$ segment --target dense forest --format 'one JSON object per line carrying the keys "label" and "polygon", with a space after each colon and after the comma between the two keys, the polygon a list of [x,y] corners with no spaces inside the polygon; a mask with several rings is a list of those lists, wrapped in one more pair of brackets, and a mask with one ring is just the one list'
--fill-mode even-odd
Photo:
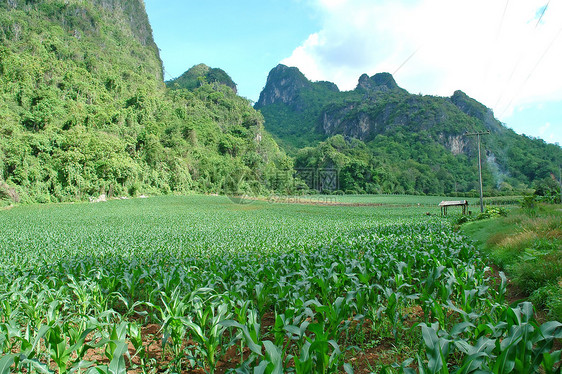
{"label": "dense forest", "polygon": [[142,0],[10,0],[0,4],[0,199],[29,202],[68,201],[104,194],[114,196],[154,193],[219,192],[226,188],[245,189],[244,184],[263,179],[279,168],[291,168],[291,162],[264,129],[262,115],[252,108],[249,101],[236,95],[233,89],[215,80],[200,80],[195,87],[167,89],[162,77],[162,66]]}
{"label": "dense forest", "polygon": [[363,193],[455,194],[478,190],[477,142],[474,136],[465,136],[466,132],[491,132],[482,137],[483,171],[483,184],[488,194],[515,194],[545,185],[555,187],[554,176],[562,162],[562,147],[517,134],[494,118],[492,111],[460,91],[456,91],[451,97],[438,97],[427,95],[414,95],[399,87],[390,73],[381,73],[370,77],[365,74],[360,77],[355,90],[340,92],[335,84],[328,82],[311,82],[296,68],[279,65],[270,72],[266,85],[255,107],[264,114],[266,129],[270,131],[281,146],[294,156],[296,168],[334,168],[340,171],[339,188],[344,192]]}
{"label": "dense forest", "polygon": [[223,70],[219,68],[212,68],[202,63],[192,67],[180,76],[174,79],[167,81],[166,84],[170,89],[186,89],[193,90],[206,83],[215,84],[220,84],[228,86],[237,94],[237,88],[236,84],[228,74]]}

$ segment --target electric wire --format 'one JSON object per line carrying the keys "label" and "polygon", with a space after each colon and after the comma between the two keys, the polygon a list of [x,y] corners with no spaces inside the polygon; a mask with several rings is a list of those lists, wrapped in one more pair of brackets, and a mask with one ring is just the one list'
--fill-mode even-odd
{"label": "electric wire", "polygon": [[[502,90],[495,103],[494,107],[497,107],[505,96],[509,83],[511,82],[515,73],[518,69],[520,64],[525,56],[525,49],[522,49],[520,54]],[[547,10],[550,3],[550,1],[544,6],[535,26],[533,34],[533,39],[538,27]]]}
{"label": "electric wire", "polygon": [[562,32],[562,26],[558,31],[555,36],[540,57],[523,82],[516,91],[515,95],[512,98],[507,105],[504,110],[501,114],[500,117],[507,111],[515,99],[519,96],[520,92],[524,87],[530,79],[533,74],[544,58],[548,53]]}

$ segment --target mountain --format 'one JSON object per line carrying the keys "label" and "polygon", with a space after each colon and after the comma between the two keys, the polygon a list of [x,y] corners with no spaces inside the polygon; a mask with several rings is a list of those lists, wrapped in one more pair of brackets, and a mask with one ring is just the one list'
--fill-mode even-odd
{"label": "mountain", "polygon": [[237,86],[229,75],[223,70],[219,68],[212,68],[204,64],[198,64],[188,70],[179,77],[166,82],[167,86],[172,89],[177,89],[182,88],[191,90],[195,89],[205,83],[214,84],[220,84],[228,86],[237,94]]}
{"label": "mountain", "polygon": [[398,85],[390,73],[380,73],[370,77],[365,74],[360,77],[354,90],[341,92],[332,82],[310,82],[297,68],[278,65],[269,74],[266,85],[255,107],[264,115],[266,129],[270,131],[281,146],[294,156],[296,168],[337,168],[340,172],[340,188],[351,192],[420,193],[447,193],[464,192],[478,189],[476,137],[466,136],[466,132],[491,132],[482,137],[484,160],[484,185],[490,190],[502,190],[507,193],[514,189],[525,189],[542,179],[551,177],[562,161],[562,149],[556,145],[548,144],[541,140],[518,135],[495,119],[492,111],[461,91],[456,91],[450,98],[411,94]]}
{"label": "mountain", "polygon": [[69,201],[102,194],[122,196],[142,193],[219,192],[234,182],[248,184],[274,172],[278,165],[288,163],[287,158],[264,128],[262,115],[253,109],[249,101],[236,95],[228,75],[219,69],[209,69],[197,88],[168,90],[163,80],[162,64],[142,0],[10,0],[0,2],[0,205],[16,200],[28,202]]}

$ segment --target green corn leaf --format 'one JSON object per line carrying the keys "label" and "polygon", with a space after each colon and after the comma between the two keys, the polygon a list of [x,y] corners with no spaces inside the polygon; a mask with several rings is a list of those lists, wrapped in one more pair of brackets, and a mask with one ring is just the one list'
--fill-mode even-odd
{"label": "green corn leaf", "polygon": [[562,367],[562,350],[560,350],[550,353],[546,352],[543,356],[542,366],[546,374],[553,374],[557,373],[560,374]]}
{"label": "green corn leaf", "polygon": [[301,332],[300,328],[297,326],[291,325],[287,325],[283,327],[285,330],[291,334],[298,336],[300,336],[300,332]]}
{"label": "green corn leaf", "polygon": [[452,328],[450,333],[451,337],[456,337],[460,334],[466,331],[470,328],[474,328],[475,327],[472,323],[468,322],[464,322],[456,324],[453,328]]}
{"label": "green corn leaf", "polygon": [[430,372],[428,368],[423,362],[420,356],[416,354],[417,359],[418,363],[418,368],[419,374],[424,374],[428,373],[429,374]]}
{"label": "green corn leaf", "polygon": [[232,320],[224,320],[217,323],[220,325],[226,327],[235,327],[241,329],[244,327],[243,325],[236,321]]}
{"label": "green corn leaf", "polygon": [[422,330],[422,336],[425,344],[426,352],[429,361],[428,363],[428,367],[431,372],[436,372],[440,370],[442,365],[441,362],[440,346],[439,339],[434,329],[429,327],[425,324],[421,324]]}
{"label": "green corn leaf", "polygon": [[3,356],[0,359],[0,374],[11,374],[11,367],[14,363],[14,359],[18,356],[15,354],[8,354]]}
{"label": "green corn leaf", "polygon": [[545,323],[540,326],[540,333],[542,338],[545,339],[561,339],[562,337],[562,323],[561,323],[557,321],[550,321]]}
{"label": "green corn leaf", "polygon": [[493,374],[506,374],[512,372],[515,366],[515,359],[511,351],[511,346],[507,349],[502,351],[502,352],[497,359],[493,367]]}
{"label": "green corn leaf", "polygon": [[534,315],[534,311],[533,304],[529,302],[524,302],[519,305],[519,306],[521,310],[521,321],[524,322],[528,322],[532,320]]}
{"label": "green corn leaf", "polygon": [[465,374],[472,373],[476,371],[481,368],[483,362],[489,358],[488,354],[484,352],[478,352],[467,357],[463,360],[463,364],[454,374]]}
{"label": "green corn leaf", "polygon": [[85,369],[92,367],[95,363],[93,362],[82,360],[75,365],[69,370],[69,374],[72,374],[77,372],[80,373]]}
{"label": "green corn leaf", "polygon": [[270,361],[274,365],[273,370],[270,374],[283,374],[283,365],[282,350],[276,346],[270,341],[264,341],[263,344],[265,348],[266,354]]}
{"label": "green corn leaf", "polygon": [[108,372],[108,367],[105,365],[99,365],[101,366],[96,366],[92,368],[91,368],[85,373],[90,374],[110,374],[109,370]]}
{"label": "green corn leaf", "polygon": [[25,359],[21,361],[22,366],[23,365],[31,365],[36,372],[42,374],[53,374],[53,371],[49,370],[49,369],[46,364],[42,363],[35,359]]}
{"label": "green corn leaf", "polygon": [[245,341],[249,349],[254,353],[262,357],[261,345],[258,345],[259,341],[254,341],[247,327],[247,326],[241,324],[235,321],[231,320],[220,321],[218,324],[227,327],[235,327],[241,329],[245,338]]}
{"label": "green corn leaf", "polygon": [[36,349],[35,348],[40,341],[50,329],[50,326],[46,325],[42,325],[39,330],[35,338],[32,349]]}
{"label": "green corn leaf", "polygon": [[253,373],[256,374],[264,374],[269,365],[270,365],[268,361],[263,360],[255,367]]}
{"label": "green corn leaf", "polygon": [[126,374],[125,358],[124,357],[128,352],[128,346],[126,342],[118,342],[114,352],[113,358],[108,367],[109,374]]}

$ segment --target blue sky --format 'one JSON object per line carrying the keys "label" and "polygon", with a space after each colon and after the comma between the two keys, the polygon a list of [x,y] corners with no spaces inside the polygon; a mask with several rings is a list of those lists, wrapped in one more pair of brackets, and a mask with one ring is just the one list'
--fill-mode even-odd
{"label": "blue sky", "polygon": [[216,0],[196,1],[174,0],[144,0],[153,30],[155,40],[159,48],[166,72],[166,79],[177,77],[194,65],[201,63],[225,70],[237,84],[240,95],[256,102],[265,83],[269,71],[283,59],[291,55],[294,49],[306,40],[308,36],[320,27],[319,19],[311,7],[304,2],[288,0]]}
{"label": "blue sky", "polygon": [[144,0],[166,72],[166,80],[178,76],[195,64],[201,63],[224,69],[237,84],[240,95],[256,101],[264,85],[269,71],[279,63],[298,67],[310,80],[326,80],[334,82],[343,90],[353,89],[362,73],[391,72],[400,86],[413,93],[448,96],[458,89],[493,109],[496,117],[517,132],[562,144],[562,23],[562,2],[545,0],[473,0],[469,1],[429,0],[217,0],[196,1],[175,0]]}

